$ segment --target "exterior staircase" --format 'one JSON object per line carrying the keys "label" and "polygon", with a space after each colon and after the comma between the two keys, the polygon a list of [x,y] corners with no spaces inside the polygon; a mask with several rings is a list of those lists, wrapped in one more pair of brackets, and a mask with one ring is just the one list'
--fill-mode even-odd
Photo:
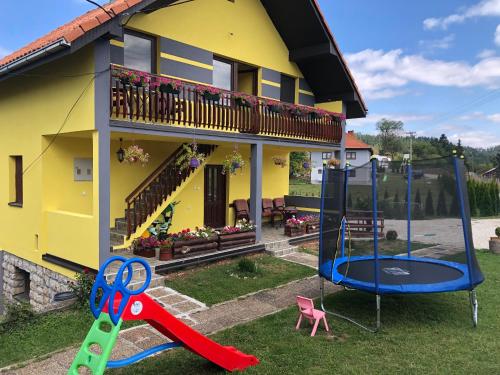
{"label": "exterior staircase", "polygon": [[270,255],[277,257],[278,257],[290,254],[295,252],[298,251],[298,246],[294,246],[290,244],[289,239],[285,239],[285,240],[276,241],[274,242],[270,242],[265,244],[265,252]]}
{"label": "exterior staircase", "polygon": [[[111,247],[123,245],[126,240],[143,224],[150,220],[154,220],[159,213],[156,212],[159,208],[174,192],[178,190],[191,175],[195,169],[180,169],[175,162],[187,152],[181,145],[125,199],[126,208],[124,217],[115,219],[115,226],[110,231],[110,243]],[[207,158],[214,152],[217,147],[216,145],[206,145],[200,144],[197,151],[204,154]]]}

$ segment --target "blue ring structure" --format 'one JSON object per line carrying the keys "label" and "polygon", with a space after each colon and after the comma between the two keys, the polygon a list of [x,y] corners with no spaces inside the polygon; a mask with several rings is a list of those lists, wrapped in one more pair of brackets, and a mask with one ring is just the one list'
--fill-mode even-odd
{"label": "blue ring structure", "polygon": [[[332,260],[322,263],[319,271],[321,276],[330,281],[337,284],[371,293],[384,294],[432,293],[447,292],[466,290],[471,290],[467,265],[454,262],[435,259],[431,258],[411,257],[405,256],[379,256],[379,262],[386,260],[393,260],[397,265],[398,261],[412,269],[412,264],[424,270],[428,267],[442,267],[443,270],[449,270],[448,274],[458,275],[447,279],[445,275],[440,282],[428,282],[424,279],[429,275],[412,275],[409,283],[402,282],[398,283],[386,283],[380,282],[377,288],[374,282],[368,282],[352,276],[363,263],[372,264],[376,261],[373,256],[359,256],[343,257],[336,259],[332,273]],[[349,262],[349,267],[346,273],[339,271],[339,268],[346,267]],[[479,284],[484,280],[480,278],[474,286]],[[379,273],[383,273],[383,268],[381,264]]]}

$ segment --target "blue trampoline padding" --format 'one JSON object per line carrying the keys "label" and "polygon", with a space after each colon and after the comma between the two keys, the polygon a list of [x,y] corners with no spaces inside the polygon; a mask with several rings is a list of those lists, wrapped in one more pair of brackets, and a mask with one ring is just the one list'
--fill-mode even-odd
{"label": "blue trampoline padding", "polygon": [[[396,294],[448,292],[466,290],[471,290],[467,265],[453,262],[429,258],[422,258],[402,256],[380,256],[379,260],[383,262],[386,261],[392,263],[397,266],[400,262],[403,268],[413,264],[419,269],[419,272],[408,277],[408,282],[405,282],[405,276],[398,275],[393,277],[400,281],[396,283],[379,283],[378,294]],[[375,260],[373,256],[350,256],[349,267],[346,277],[338,270],[347,266],[348,256],[335,259],[335,266],[332,273],[332,260],[329,260],[321,265],[319,270],[320,276],[337,284],[364,291],[373,293],[377,293],[374,280],[367,281],[359,280],[363,277],[356,277],[352,275],[362,275],[364,271],[371,271],[374,267]],[[428,275],[424,274],[427,267],[433,274],[440,268],[445,272],[440,272],[443,276],[440,281],[430,283],[425,281]],[[383,275],[385,279],[390,279],[392,275]],[[480,284],[483,280],[478,280],[474,285]],[[379,273],[384,272],[381,265]]]}

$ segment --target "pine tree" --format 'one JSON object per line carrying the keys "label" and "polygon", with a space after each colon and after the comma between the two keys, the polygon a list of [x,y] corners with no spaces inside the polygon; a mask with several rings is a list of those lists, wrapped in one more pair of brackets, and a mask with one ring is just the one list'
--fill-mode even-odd
{"label": "pine tree", "polygon": [[450,207],[449,212],[450,216],[455,217],[461,216],[460,215],[460,213],[459,202],[457,194],[453,194],[453,198]]}
{"label": "pine tree", "polygon": [[382,209],[384,213],[384,217],[389,219],[393,218],[392,216],[392,212],[391,201],[389,197],[389,192],[388,194],[387,188],[384,193],[383,200],[383,204]]}
{"label": "pine tree", "polygon": [[435,213],[433,199],[431,190],[429,188],[427,195],[425,205],[425,216],[427,217],[431,217],[435,216]]}
{"label": "pine tree", "polygon": [[471,214],[473,217],[477,217],[480,214],[478,209],[477,194],[476,182],[471,179],[467,181],[468,192],[469,198],[469,202]]}
{"label": "pine tree", "polygon": [[447,209],[445,192],[443,188],[441,188],[439,193],[437,207],[436,211],[437,215],[438,216],[442,217],[446,217],[448,214]]}
{"label": "pine tree", "polygon": [[396,191],[393,201],[393,215],[394,219],[402,219],[403,217],[402,209],[401,205],[402,203],[400,200],[398,191]]}
{"label": "pine tree", "polygon": [[416,194],[415,195],[414,206],[412,216],[415,219],[423,219],[424,217],[424,215],[422,207],[422,202],[421,198],[420,189],[417,188]]}

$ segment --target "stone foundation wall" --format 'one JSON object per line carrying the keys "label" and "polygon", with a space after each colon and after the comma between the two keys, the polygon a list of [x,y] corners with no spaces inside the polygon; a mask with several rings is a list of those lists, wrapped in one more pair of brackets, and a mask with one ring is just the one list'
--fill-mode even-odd
{"label": "stone foundation wall", "polygon": [[23,270],[30,273],[30,286],[29,301],[34,310],[38,312],[42,312],[62,307],[68,304],[68,302],[54,302],[54,297],[56,293],[70,290],[67,285],[70,279],[62,275],[34,263],[18,257],[7,252],[4,252],[2,265],[3,271],[3,293],[5,302],[14,301],[14,296],[22,292],[24,288],[24,279],[19,270]]}

